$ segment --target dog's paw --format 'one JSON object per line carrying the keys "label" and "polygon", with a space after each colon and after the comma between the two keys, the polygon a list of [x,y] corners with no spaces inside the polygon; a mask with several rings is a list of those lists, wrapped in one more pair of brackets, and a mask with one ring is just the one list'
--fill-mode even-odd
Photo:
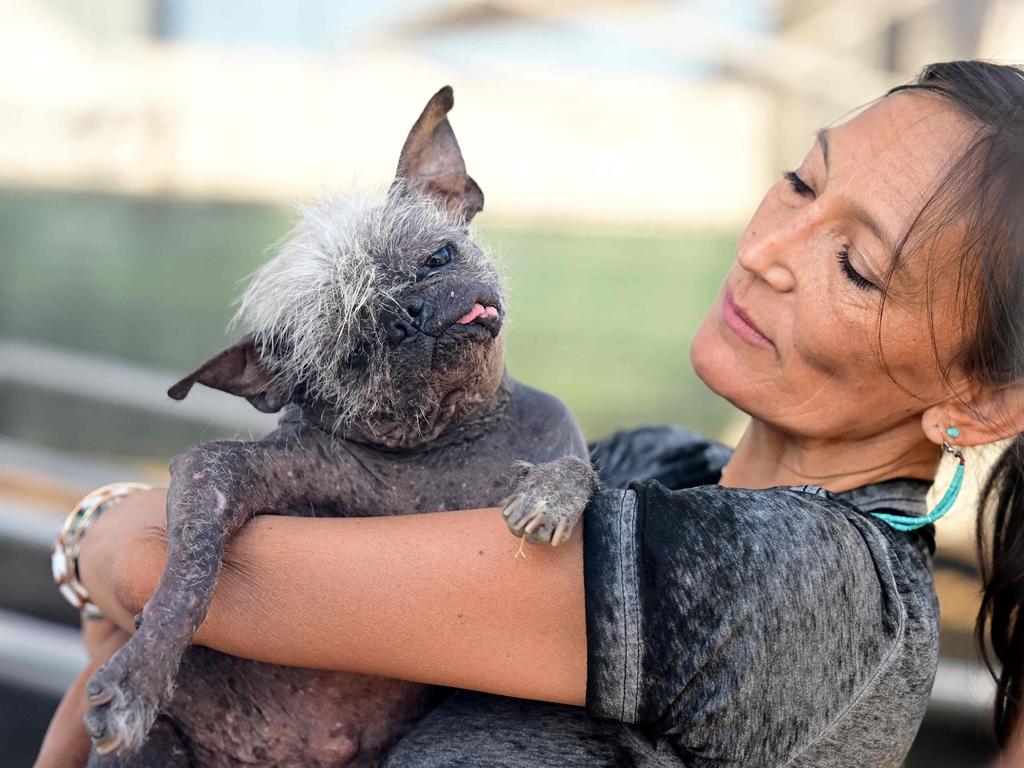
{"label": "dog's paw", "polygon": [[517,462],[510,483],[512,493],[503,504],[503,514],[512,533],[533,543],[550,543],[553,547],[567,540],[598,484],[598,476],[587,460],[572,456],[565,456],[550,462],[534,465],[527,462]]}
{"label": "dog's paw", "polygon": [[86,728],[92,739],[96,752],[103,756],[112,752],[124,758],[136,751],[142,744],[155,720],[161,705],[169,696],[174,673],[160,668],[168,666],[164,658],[143,653],[141,637],[137,634],[105,664],[97,670],[86,686],[86,699],[89,709],[85,717]]}

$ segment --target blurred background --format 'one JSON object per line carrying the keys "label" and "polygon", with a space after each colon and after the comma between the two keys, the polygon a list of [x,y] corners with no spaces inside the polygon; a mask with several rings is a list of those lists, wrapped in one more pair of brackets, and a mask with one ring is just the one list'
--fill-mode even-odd
{"label": "blurred background", "polygon": [[[261,434],[274,422],[224,394],[200,391],[179,405],[166,399],[165,387],[229,341],[225,330],[243,281],[291,226],[290,202],[389,182],[407,131],[428,97],[446,82],[456,89],[452,121],[469,168],[487,195],[479,231],[500,259],[511,299],[508,356],[512,374],[567,401],[592,440],[635,424],[676,422],[732,442],[744,428],[742,416],[702,387],[688,366],[687,345],[734,254],[735,240],[767,188],[810,149],[814,129],[837,122],[932,61],[981,57],[1024,63],[1024,3],[1017,0],[621,0],[263,0],[0,0],[0,766],[29,766],[60,693],[83,662],[75,631],[77,617],[51,587],[47,552],[65,512],[85,491],[116,479],[163,480],[169,456],[203,439]],[[988,766],[994,752],[986,723],[991,690],[969,637],[977,598],[969,504],[941,524],[937,569],[943,620],[942,658],[931,707],[908,766]]]}

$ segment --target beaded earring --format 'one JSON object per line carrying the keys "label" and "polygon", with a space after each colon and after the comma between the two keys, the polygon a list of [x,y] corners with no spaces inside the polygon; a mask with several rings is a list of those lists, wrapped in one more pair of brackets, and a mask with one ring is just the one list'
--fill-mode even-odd
{"label": "beaded earring", "polygon": [[[943,439],[942,449],[955,457],[958,461],[951,484],[937,505],[926,517],[911,517],[881,513],[871,513],[888,524],[895,529],[902,531],[909,531],[917,529],[934,522],[947,513],[953,506],[961,488],[964,474],[965,460],[960,450]],[[944,431],[952,440],[961,436],[958,427],[951,426]]]}

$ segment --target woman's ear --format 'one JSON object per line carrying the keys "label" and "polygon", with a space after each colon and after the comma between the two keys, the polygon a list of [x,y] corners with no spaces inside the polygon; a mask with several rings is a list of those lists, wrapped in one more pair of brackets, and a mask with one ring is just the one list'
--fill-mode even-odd
{"label": "woman's ear", "polygon": [[[1011,384],[992,387],[977,388],[969,395],[954,396],[925,410],[922,414],[922,427],[930,440],[941,446],[943,439],[961,446],[976,446],[1016,436],[1024,431],[1024,381]],[[954,427],[960,432],[956,438],[949,437],[946,432],[947,427]]]}

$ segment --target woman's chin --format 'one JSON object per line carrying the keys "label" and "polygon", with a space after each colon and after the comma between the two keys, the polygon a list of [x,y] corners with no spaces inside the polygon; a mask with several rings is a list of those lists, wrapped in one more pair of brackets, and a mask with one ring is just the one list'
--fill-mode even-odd
{"label": "woman's chin", "polygon": [[748,362],[734,344],[722,334],[730,332],[712,319],[713,307],[697,330],[691,342],[689,350],[691,364],[695,373],[708,388],[742,410],[749,412],[742,400],[742,393],[749,388],[751,377],[755,372],[750,369]]}

